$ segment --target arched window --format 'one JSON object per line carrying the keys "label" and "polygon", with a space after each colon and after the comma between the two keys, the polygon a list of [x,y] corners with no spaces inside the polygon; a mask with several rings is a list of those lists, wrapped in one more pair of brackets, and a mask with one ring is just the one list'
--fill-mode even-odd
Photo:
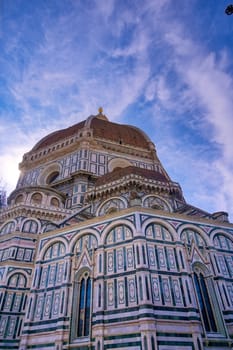
{"label": "arched window", "polygon": [[45,260],[53,258],[56,258],[65,254],[65,245],[61,242],[57,242],[50,246],[46,251],[44,257]]}
{"label": "arched window", "polygon": [[23,202],[24,198],[22,194],[21,194],[17,196],[15,200],[15,204],[19,204]]}
{"label": "arched window", "polygon": [[51,197],[51,203],[50,201],[51,206],[55,207],[59,207],[59,200],[57,198],[53,197],[52,199]]}
{"label": "arched window", "polygon": [[219,234],[215,236],[214,241],[214,246],[219,250],[229,251],[232,252],[233,250],[233,243],[229,238],[222,234]]}
{"label": "arched window", "polygon": [[15,273],[17,274],[12,275],[8,282],[8,286],[13,287],[17,287],[21,288],[26,287],[26,279],[24,275],[20,273]]}
{"label": "arched window", "polygon": [[200,309],[204,326],[207,332],[217,332],[217,328],[214,316],[212,307],[208,293],[208,291],[204,277],[202,273],[198,274],[194,272],[194,280]]}
{"label": "arched window", "polygon": [[151,223],[153,224],[148,225],[146,229],[146,235],[148,238],[152,238],[157,240],[166,241],[173,241],[173,238],[171,234],[168,230],[168,229],[161,225],[156,223]]}
{"label": "arched window", "polygon": [[54,171],[48,175],[46,179],[46,184],[49,184],[47,185],[52,184],[56,179],[57,181],[58,175],[59,177],[59,173],[58,171]]}
{"label": "arched window", "polygon": [[42,200],[42,194],[40,193],[34,193],[31,198],[31,203],[34,204],[38,205],[41,204]]}
{"label": "arched window", "polygon": [[37,233],[38,227],[38,223],[34,220],[29,220],[25,221],[22,228],[22,232]]}
{"label": "arched window", "polygon": [[89,272],[85,271],[75,282],[73,300],[73,313],[72,338],[74,339],[82,337],[89,337],[90,333],[91,313],[91,304],[92,284]]}
{"label": "arched window", "polygon": [[3,227],[0,232],[1,232],[1,235],[10,233],[14,231],[15,229],[15,224],[12,220],[11,222],[9,222],[5,225]]}
{"label": "arched window", "polygon": [[121,226],[117,226],[111,230],[108,234],[106,238],[106,243],[107,245],[111,245],[113,243],[124,242],[124,241],[132,239],[132,233],[130,229],[127,226],[123,225],[119,225]]}
{"label": "arched window", "polygon": [[204,265],[195,262],[194,267],[194,284],[200,312],[201,317],[202,321],[203,327],[207,335],[215,333],[220,333],[225,335],[225,329],[222,315],[219,306],[216,294],[215,293],[214,286],[210,277],[208,273],[209,273],[207,269]]}

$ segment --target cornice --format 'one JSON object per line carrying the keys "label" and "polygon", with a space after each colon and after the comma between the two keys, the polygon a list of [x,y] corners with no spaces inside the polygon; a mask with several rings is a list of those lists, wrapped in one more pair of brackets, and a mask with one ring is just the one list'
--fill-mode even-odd
{"label": "cornice", "polygon": [[86,201],[93,200],[111,195],[115,192],[121,192],[124,190],[134,189],[135,191],[144,189],[158,193],[170,194],[177,195],[182,198],[182,192],[180,187],[178,183],[172,182],[165,182],[157,181],[150,179],[146,179],[142,176],[134,174],[131,174],[117,180],[102,185],[89,190],[86,194]]}
{"label": "cornice", "polygon": [[17,204],[11,205],[6,208],[4,208],[0,214],[0,222],[15,218],[20,216],[33,217],[39,218],[44,220],[55,221],[55,222],[60,221],[66,218],[67,216],[72,214],[72,211],[68,209],[58,208],[52,208],[48,206],[27,205],[23,204],[19,203],[21,204]]}

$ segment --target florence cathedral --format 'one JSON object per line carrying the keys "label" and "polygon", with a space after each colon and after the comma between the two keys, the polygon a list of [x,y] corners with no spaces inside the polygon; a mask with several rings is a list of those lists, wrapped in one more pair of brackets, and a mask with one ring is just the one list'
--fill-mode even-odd
{"label": "florence cathedral", "polygon": [[209,213],[193,206],[186,202],[179,184],[171,179],[158,158],[154,144],[143,131],[133,126],[117,124],[110,121],[100,108],[97,115],[91,115],[85,120],[65,129],[54,132],[41,139],[23,158],[19,166],[20,174],[16,188],[9,196],[7,206],[0,210],[0,349],[39,350],[207,350],[233,349],[233,226],[228,220],[228,214],[224,212]]}

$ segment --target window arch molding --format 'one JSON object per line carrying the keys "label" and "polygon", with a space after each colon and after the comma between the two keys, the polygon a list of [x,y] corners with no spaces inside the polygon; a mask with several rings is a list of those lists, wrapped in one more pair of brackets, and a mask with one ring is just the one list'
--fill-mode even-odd
{"label": "window arch molding", "polygon": [[[34,218],[33,219],[31,218],[25,218],[22,222],[21,224],[20,231],[28,233],[39,233],[41,229],[41,224],[39,220]],[[25,225],[27,222],[36,223],[37,227],[36,231],[38,232],[28,231],[24,231]]]}
{"label": "window arch molding", "polygon": [[210,277],[211,275],[211,273],[207,267],[207,266],[200,262],[195,262],[192,264],[192,268],[193,272],[198,274],[201,273],[205,276],[203,277]]}
{"label": "window arch molding", "polygon": [[37,183],[40,185],[48,185],[48,183],[55,174],[58,176],[56,178],[57,180],[61,171],[61,165],[57,162],[52,164],[51,164],[44,168],[41,172],[38,178]]}
{"label": "window arch molding", "polygon": [[16,228],[17,224],[16,220],[10,220],[6,222],[2,225],[2,226],[0,230],[0,235],[8,234],[9,233],[13,232]]}
{"label": "window arch molding", "polygon": [[61,256],[65,256],[68,250],[68,246],[67,241],[63,238],[61,238],[56,240],[48,242],[47,242],[40,252],[38,256],[38,260],[40,260],[44,259],[45,255],[49,248],[50,248],[56,244],[59,243],[64,245],[65,249],[64,254],[60,255]]}
{"label": "window arch molding", "polygon": [[[6,282],[7,288],[11,286],[11,284],[10,284],[14,277],[17,277],[17,280],[19,280],[21,276],[24,280],[24,282],[21,288],[27,288],[28,278],[30,276],[25,275],[27,274],[21,270],[15,270],[11,272],[7,277],[7,284]],[[18,289],[19,285],[18,287],[18,281],[15,287],[15,288],[17,287]]]}
{"label": "window arch molding", "polygon": [[[113,228],[109,230],[107,235],[106,236],[106,240],[105,238],[104,244],[106,247],[110,244],[111,245],[115,243],[124,243],[127,241],[131,241],[133,238],[133,234],[132,230],[126,225],[122,224],[120,225],[116,225],[112,227]],[[110,241],[109,239],[110,236]]]}
{"label": "window arch molding", "polygon": [[133,223],[129,221],[124,219],[125,220],[117,220],[106,226],[103,230],[102,235],[101,233],[100,243],[101,245],[105,245],[106,240],[107,236],[110,232],[113,229],[119,226],[125,226],[131,230],[132,234],[132,238],[135,236],[136,228]]}
{"label": "window arch molding", "polygon": [[24,203],[26,199],[26,195],[23,193],[18,193],[14,200],[14,204],[17,205],[23,204]]}
{"label": "window arch molding", "polygon": [[214,241],[217,236],[223,236],[231,241],[233,245],[233,235],[227,232],[220,230],[216,229],[218,230],[213,230],[210,235],[210,240],[212,245],[214,246]]}
{"label": "window arch molding", "polygon": [[60,208],[62,207],[61,202],[57,197],[53,196],[50,198],[50,206],[54,207],[55,208]]}
{"label": "window arch molding", "polygon": [[32,193],[30,197],[30,204],[42,205],[41,204],[43,203],[44,195],[44,194],[39,191],[36,191]]}
{"label": "window arch molding", "polygon": [[77,246],[77,242],[82,238],[85,236],[91,235],[94,236],[97,242],[97,247],[98,247],[100,240],[100,235],[96,230],[92,229],[87,229],[76,233],[72,239],[70,243],[70,250],[73,254],[75,251],[75,247]]}
{"label": "window arch molding", "polygon": [[43,258],[44,261],[54,259],[58,259],[61,257],[65,256],[66,252],[66,249],[64,243],[60,241],[55,241],[57,242],[54,242],[44,251]]}
{"label": "window arch molding", "polygon": [[208,246],[210,245],[210,241],[209,237],[205,231],[194,225],[190,224],[182,224],[177,230],[178,238],[179,240],[183,240],[181,238],[183,231],[188,230],[194,231],[198,233],[204,241],[206,246]]}
{"label": "window arch molding", "polygon": [[164,227],[164,228],[168,230],[171,235],[172,239],[173,242],[177,241],[177,233],[173,226],[171,225],[167,222],[160,219],[150,218],[152,219],[145,220],[145,221],[142,225],[142,231],[144,234],[144,235],[146,234],[146,230],[150,224],[157,224]]}

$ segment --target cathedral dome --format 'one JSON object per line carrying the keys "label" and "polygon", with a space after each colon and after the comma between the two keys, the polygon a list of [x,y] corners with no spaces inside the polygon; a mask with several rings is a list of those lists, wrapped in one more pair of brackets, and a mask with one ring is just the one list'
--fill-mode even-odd
{"label": "cathedral dome", "polygon": [[[108,141],[115,143],[143,149],[148,150],[154,149],[153,143],[143,131],[133,126],[118,124],[119,123],[110,122],[105,115],[102,114],[101,108],[98,114],[94,116],[90,116],[85,120],[65,129],[59,130],[52,133],[43,138],[33,147],[32,151],[34,152],[47,147],[71,137],[79,135],[80,136],[87,135],[92,137],[95,139],[100,139]],[[92,132],[88,134],[84,132],[88,130]]]}

